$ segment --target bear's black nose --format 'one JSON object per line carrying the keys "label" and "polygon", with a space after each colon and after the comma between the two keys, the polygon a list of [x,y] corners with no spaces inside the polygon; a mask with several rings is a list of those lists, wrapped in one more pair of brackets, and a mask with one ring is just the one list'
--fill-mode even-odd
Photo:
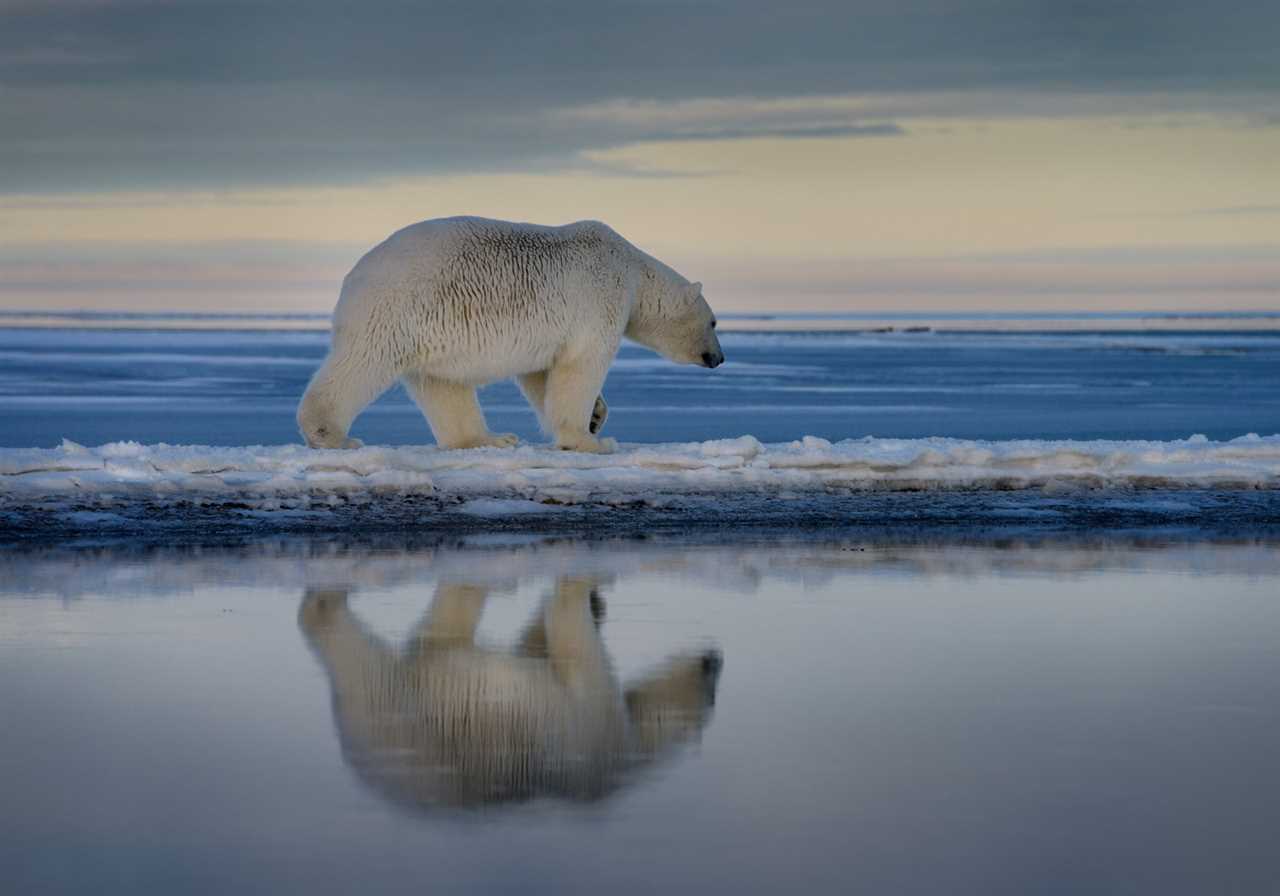
{"label": "bear's black nose", "polygon": [[723,661],[721,653],[717,650],[711,649],[703,653],[700,662],[703,674],[710,677],[718,676],[723,666]]}
{"label": "bear's black nose", "polygon": [[723,354],[706,352],[701,355],[704,366],[710,368],[714,368],[723,363],[724,359]]}

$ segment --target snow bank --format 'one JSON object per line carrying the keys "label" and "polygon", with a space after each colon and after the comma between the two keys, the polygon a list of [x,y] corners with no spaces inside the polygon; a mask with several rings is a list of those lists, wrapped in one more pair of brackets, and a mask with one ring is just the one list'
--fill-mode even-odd
{"label": "snow bank", "polygon": [[791,443],[763,444],[753,437],[687,443],[628,445],[612,455],[590,455],[533,447],[444,451],[431,447],[367,447],[352,451],[314,450],[295,445],[234,448],[117,442],[91,449],[68,441],[53,449],[0,449],[0,501],[11,506],[31,498],[75,497],[92,502],[120,497],[214,503],[241,498],[262,511],[284,509],[296,498],[340,500],[342,495],[421,494],[473,502],[468,511],[482,516],[529,512],[531,501],[549,505],[661,502],[685,496],[730,493],[789,498],[807,493],[907,489],[1053,489],[1057,487],[1280,488],[1280,436],[1248,436],[1217,443],[1200,436],[1172,442],[1128,441],[977,441],[937,438],[908,440],[868,438],[833,443],[811,436]]}

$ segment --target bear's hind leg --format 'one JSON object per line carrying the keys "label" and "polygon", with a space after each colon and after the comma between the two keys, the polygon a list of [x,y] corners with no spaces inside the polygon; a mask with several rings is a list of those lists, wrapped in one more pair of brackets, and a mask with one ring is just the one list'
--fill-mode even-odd
{"label": "bear's hind leg", "polygon": [[347,437],[350,425],[360,411],[389,387],[397,377],[395,373],[376,364],[357,363],[351,354],[332,353],[313,376],[299,405],[297,416],[298,427],[310,448],[359,448],[363,443]]}
{"label": "bear's hind leg", "polygon": [[425,416],[440,448],[457,449],[480,447],[514,447],[519,439],[511,433],[495,434],[489,432],[477,400],[474,387],[433,377],[419,371],[412,371],[403,377],[406,388]]}

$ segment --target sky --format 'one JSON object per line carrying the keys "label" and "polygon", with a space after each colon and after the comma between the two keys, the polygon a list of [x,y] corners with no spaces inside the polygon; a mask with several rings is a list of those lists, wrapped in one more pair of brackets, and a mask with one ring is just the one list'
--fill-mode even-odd
{"label": "sky", "polygon": [[398,228],[426,218],[471,214],[551,224],[598,218],[703,285],[716,310],[903,312],[1280,310],[1280,3],[1271,2],[961,2],[954,0],[736,2],[540,0],[536,3],[140,2],[136,0],[0,0],[0,310],[329,311],[343,275],[361,254]]}

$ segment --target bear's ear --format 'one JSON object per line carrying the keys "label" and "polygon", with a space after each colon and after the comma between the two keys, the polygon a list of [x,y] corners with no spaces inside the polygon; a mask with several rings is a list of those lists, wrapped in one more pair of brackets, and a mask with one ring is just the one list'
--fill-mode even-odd
{"label": "bear's ear", "polygon": [[693,282],[688,286],[689,291],[695,298],[701,294],[703,286],[701,282]]}

